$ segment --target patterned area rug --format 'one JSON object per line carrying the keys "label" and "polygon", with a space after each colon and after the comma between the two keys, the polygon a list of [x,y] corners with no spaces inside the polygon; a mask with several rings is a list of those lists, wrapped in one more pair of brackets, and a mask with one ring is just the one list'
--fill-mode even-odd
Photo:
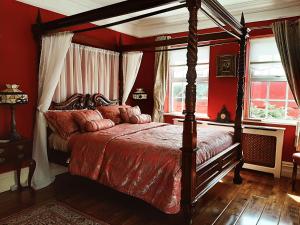
{"label": "patterned area rug", "polygon": [[52,202],[47,202],[39,206],[35,206],[31,208],[27,209],[3,219],[0,219],[0,225],[110,225],[85,214],[74,209],[67,205],[57,201],[50,201]]}

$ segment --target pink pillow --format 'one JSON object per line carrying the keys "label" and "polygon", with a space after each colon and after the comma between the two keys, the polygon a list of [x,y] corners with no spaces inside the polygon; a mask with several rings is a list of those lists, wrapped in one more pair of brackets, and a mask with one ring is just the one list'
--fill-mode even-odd
{"label": "pink pillow", "polygon": [[129,120],[130,120],[130,123],[137,124],[139,124],[150,123],[152,120],[151,116],[147,114],[139,114],[141,115],[137,115],[131,116]]}
{"label": "pink pillow", "polygon": [[123,121],[123,122],[128,123],[130,122],[130,117],[137,115],[141,115],[141,111],[139,107],[140,106],[133,106],[135,107],[124,108],[120,108],[121,117]]}
{"label": "pink pillow", "polygon": [[62,138],[67,139],[71,136],[70,135],[80,130],[77,124],[74,120],[72,116],[72,113],[75,111],[61,111],[49,110],[44,114],[47,120],[50,127],[53,131],[54,132],[59,134]]}
{"label": "pink pillow", "polygon": [[85,125],[85,130],[88,132],[93,132],[101,130],[110,128],[114,126],[115,126],[115,124],[112,120],[108,119],[103,119],[99,120],[95,120],[87,121]]}
{"label": "pink pillow", "polygon": [[80,128],[81,132],[84,132],[85,130],[85,125],[87,121],[98,120],[104,119],[103,118],[101,114],[98,110],[85,110],[83,111],[76,111],[72,113],[72,115],[75,121],[76,121]]}
{"label": "pink pillow", "polygon": [[122,121],[119,108],[126,108],[131,106],[125,106],[114,105],[110,106],[100,106],[96,108],[101,112],[102,116],[106,119],[110,119],[111,120],[116,124],[118,124],[122,122]]}

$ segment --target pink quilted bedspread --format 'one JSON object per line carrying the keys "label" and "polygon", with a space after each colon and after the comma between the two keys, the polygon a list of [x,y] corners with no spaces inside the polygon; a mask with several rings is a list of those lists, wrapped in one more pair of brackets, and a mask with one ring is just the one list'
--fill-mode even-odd
{"label": "pink quilted bedspread", "polygon": [[[181,189],[181,153],[180,149],[182,145],[182,127],[180,126],[158,123],[153,123],[144,124],[121,124],[114,127],[96,132],[79,134],[72,136],[69,142],[69,148],[72,152],[69,169],[71,174],[77,175],[90,178],[119,191],[141,199],[156,207],[165,213],[172,214],[178,213],[180,209]],[[232,129],[211,127],[207,126],[200,126],[198,129],[198,146],[200,149],[197,153],[197,164],[201,164],[208,159],[229,147],[233,143],[232,134]]]}

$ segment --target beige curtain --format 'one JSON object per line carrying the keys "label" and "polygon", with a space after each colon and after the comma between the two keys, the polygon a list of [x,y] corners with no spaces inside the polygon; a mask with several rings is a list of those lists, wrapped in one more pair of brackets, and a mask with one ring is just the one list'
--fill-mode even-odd
{"label": "beige curtain", "polygon": [[51,176],[47,153],[47,141],[46,126],[47,126],[44,114],[48,109],[50,105],[57,85],[59,81],[61,72],[64,64],[64,60],[67,54],[67,52],[71,44],[73,33],[59,33],[52,35],[42,37],[42,45],[40,61],[39,72],[38,97],[38,103],[36,115],[36,120],[34,129],[33,152],[33,157],[36,162],[36,168],[33,179],[33,184],[36,189],[43,188],[55,180]]}
{"label": "beige curtain", "polygon": [[72,44],[65,59],[59,82],[57,86],[53,97],[53,101],[58,102],[64,101],[68,97],[76,93],[90,94],[101,93],[109,99],[118,99],[119,90],[118,92],[119,53],[111,51],[76,44]]}
{"label": "beige curtain", "polygon": [[122,59],[123,65],[123,91],[122,104],[123,106],[126,102],[134,84],[139,70],[142,59],[143,53],[141,52],[125,52],[127,53],[123,53]]}
{"label": "beige curtain", "polygon": [[[169,70],[169,52],[167,51],[159,51],[155,53],[155,66],[154,70],[155,76],[155,81],[153,93],[154,104],[153,115],[152,117],[154,122],[164,122],[164,105],[167,89]],[[157,38],[156,37],[156,41],[167,40],[171,38],[168,36],[162,36]],[[167,47],[158,47],[160,48],[156,48],[156,50],[166,50],[169,48]]]}
{"label": "beige curtain", "polygon": [[[299,19],[296,21],[290,21],[286,20],[273,23],[272,26],[273,33],[274,33],[277,45],[281,58],[282,63],[286,74],[289,85],[294,97],[299,108],[300,104],[300,21]],[[300,122],[298,121],[296,130],[295,145],[297,151],[300,151]]]}
{"label": "beige curtain", "polygon": [[286,21],[282,21],[273,23],[272,27],[281,58],[282,63],[286,74],[289,85],[297,103],[300,107],[300,20],[293,22],[285,20]]}
{"label": "beige curtain", "polygon": [[300,121],[298,120],[297,122],[295,136],[295,145],[296,151],[300,151]]}

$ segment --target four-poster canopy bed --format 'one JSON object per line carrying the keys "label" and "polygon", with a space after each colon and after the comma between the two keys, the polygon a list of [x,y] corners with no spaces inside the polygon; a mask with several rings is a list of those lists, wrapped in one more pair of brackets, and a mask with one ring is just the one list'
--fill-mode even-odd
{"label": "four-poster canopy bed", "polygon": [[[212,187],[231,170],[234,169],[234,183],[240,184],[242,180],[240,173],[243,163],[243,157],[241,143],[241,137],[242,129],[241,124],[243,105],[244,92],[245,54],[246,41],[249,31],[245,25],[244,16],[242,15],[240,23],[215,0],[188,0],[184,3],[172,0],[147,0],[141,1],[129,0],[86,12],[45,23],[38,23],[33,26],[33,30],[36,35],[41,37],[42,34],[57,32],[57,30],[76,25],[94,21],[123,15],[162,6],[171,3],[180,3],[177,6],[161,10],[124,20],[97,27],[76,31],[73,33],[88,31],[111,26],[143,18],[179,8],[187,7],[189,14],[189,30],[188,37],[183,37],[152,43],[137,45],[126,45],[120,46],[120,53],[125,51],[142,50],[154,47],[176,45],[187,43],[187,65],[188,69],[186,77],[187,79],[185,103],[185,117],[182,137],[181,160],[181,168],[182,172],[181,183],[181,209],[184,215],[185,224],[192,224],[192,220],[195,203]],[[227,43],[232,41],[238,41],[240,48],[239,56],[238,83],[237,101],[234,131],[234,143],[220,153],[212,157],[200,165],[196,163],[197,153],[199,150],[197,146],[197,133],[195,113],[196,95],[196,79],[197,47],[203,45]],[[91,95],[74,95],[65,102],[58,104],[52,103],[50,109],[58,109],[65,110],[70,109],[93,108],[99,105],[110,105],[116,103],[110,101],[101,95],[89,96]],[[225,31],[207,34],[197,34],[197,21],[199,8],[220,27]],[[120,72],[120,86],[122,86],[122,75]],[[49,151],[49,159],[54,159]]]}

